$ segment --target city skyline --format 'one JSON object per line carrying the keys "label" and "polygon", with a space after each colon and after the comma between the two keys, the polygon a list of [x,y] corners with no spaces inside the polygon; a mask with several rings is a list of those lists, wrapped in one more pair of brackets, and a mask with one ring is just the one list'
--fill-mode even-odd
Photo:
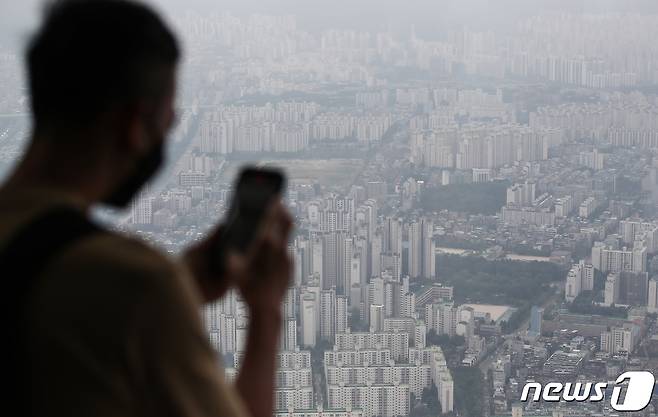
{"label": "city skyline", "polygon": [[[222,219],[230,203],[236,174],[245,163],[283,168],[289,179],[284,201],[294,219],[295,229],[288,250],[294,264],[293,279],[283,304],[276,378],[276,417],[597,416],[614,414],[604,403],[518,402],[527,382],[614,380],[623,370],[658,370],[658,75],[658,5],[640,1],[621,11],[619,2],[596,3],[534,2],[504,17],[505,8],[481,1],[444,3],[446,27],[428,35],[428,17],[420,17],[427,2],[403,6],[367,3],[343,14],[349,5],[340,3],[327,15],[328,27],[314,24],[322,8],[291,0],[283,5],[247,3],[235,12],[204,13],[203,2],[185,5],[198,10],[168,16],[186,48],[179,79],[178,122],[169,139],[168,164],[123,213],[98,212],[115,230],[137,236],[175,256]],[[16,30],[0,48],[0,174],[4,178],[20,154],[30,130],[27,92],[22,83],[22,56],[14,50]],[[239,372],[249,323],[249,311],[237,290],[201,311],[210,341],[231,382]],[[368,7],[377,10],[362,27],[337,24],[336,15],[348,22]],[[391,26],[385,19],[399,8],[410,7],[415,11]],[[654,399],[638,416],[656,415],[658,399]],[[493,6],[496,10],[487,26],[479,24]],[[179,10],[167,1],[163,10]]]}

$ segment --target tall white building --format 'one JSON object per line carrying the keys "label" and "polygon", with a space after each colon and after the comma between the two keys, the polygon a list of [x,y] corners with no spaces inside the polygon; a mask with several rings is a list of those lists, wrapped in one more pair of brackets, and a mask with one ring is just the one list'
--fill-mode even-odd
{"label": "tall white building", "polygon": [[280,350],[289,351],[294,351],[297,347],[297,320],[294,318],[289,318],[282,321],[282,333],[279,342],[280,346]]}
{"label": "tall white building", "polygon": [[430,364],[432,368],[432,378],[437,388],[439,400],[442,409],[442,413],[448,413],[454,411],[454,384],[452,376],[448,368],[444,355],[440,348],[432,347],[430,357]]}
{"label": "tall white building", "polygon": [[152,223],[153,215],[153,206],[154,198],[144,194],[135,199],[132,203],[132,220],[133,224],[143,225],[147,225]]}
{"label": "tall white building", "polygon": [[658,249],[658,224],[651,222],[645,222],[637,220],[623,220],[619,222],[619,233],[622,237],[622,241],[627,244],[634,244],[639,241],[644,241],[648,253],[655,253]]}
{"label": "tall white building", "polygon": [[658,277],[654,277],[648,281],[648,296],[647,311],[650,313],[658,313]]}
{"label": "tall white building", "polygon": [[636,346],[639,339],[639,335],[640,331],[637,325],[632,324],[626,327],[613,327],[607,332],[603,332],[601,335],[601,345],[600,347],[602,351],[610,353],[617,353],[621,351],[632,353]]}
{"label": "tall white building", "polygon": [[518,183],[511,186],[507,188],[507,193],[506,204],[514,204],[522,206],[528,206],[532,204],[535,199],[535,192],[536,186],[534,182],[527,182],[523,183]]}
{"label": "tall white building", "polygon": [[[327,387],[327,399],[331,408],[357,408],[363,410],[364,416],[396,416],[400,413],[408,413],[409,401],[409,394],[422,395],[423,389],[436,384],[443,414],[453,410],[453,385],[452,378],[441,349],[434,346],[430,348],[418,347],[411,349],[403,342],[407,340],[407,332],[401,333],[375,333],[337,334],[335,348],[324,353]],[[400,404],[394,405],[390,402],[395,400]]]}
{"label": "tall white building", "polygon": [[405,384],[391,385],[369,385],[330,385],[327,387],[328,395],[328,405],[332,408],[346,408],[348,407],[362,409],[364,417],[395,417],[409,415],[410,395],[409,386]]}
{"label": "tall white building", "polygon": [[414,335],[414,345],[416,349],[425,348],[426,344],[427,328],[425,324],[422,320],[417,320],[416,323]]}
{"label": "tall white building", "polygon": [[336,327],[335,329],[336,333],[344,333],[348,328],[348,297],[343,295],[338,295],[335,300],[336,304],[335,310],[336,318]]}
{"label": "tall white building", "polygon": [[574,199],[569,195],[561,198],[557,198],[554,203],[555,211],[555,217],[568,217],[574,209]]}
{"label": "tall white building", "polygon": [[327,341],[332,341],[336,333],[336,314],[335,310],[336,304],[336,297],[335,290],[332,289],[328,290],[322,290],[320,293],[320,338]]}
{"label": "tall white building", "polygon": [[565,300],[568,302],[573,302],[576,297],[583,291],[589,291],[593,289],[594,283],[594,267],[590,264],[586,264],[581,260],[578,264],[574,264],[567,274],[565,289]]}
{"label": "tall white building", "polygon": [[621,278],[619,274],[615,273],[609,273],[606,279],[604,291],[604,304],[607,306],[611,306],[615,304],[619,301],[620,291]]}
{"label": "tall white building", "polygon": [[402,253],[402,225],[400,220],[392,217],[387,217],[384,221],[384,230],[382,250],[384,252],[394,253],[398,254]]}
{"label": "tall white building", "polygon": [[370,304],[370,315],[369,328],[370,332],[379,332],[383,331],[384,320],[385,314],[385,310],[384,305]]}
{"label": "tall white building", "polygon": [[302,297],[300,309],[300,313],[301,329],[300,328],[301,337],[300,344],[305,347],[315,347],[316,343],[316,337],[319,330],[319,324],[317,320],[317,316],[315,294],[309,293],[304,293]]}
{"label": "tall white building", "polygon": [[411,292],[407,292],[401,295],[401,301],[400,316],[405,317],[414,317],[416,314],[416,297],[415,293]]}
{"label": "tall white building", "polygon": [[381,263],[382,254],[383,248],[382,249],[383,241],[384,237],[379,233],[375,233],[374,237],[370,242],[370,269],[369,267],[370,276],[379,276],[382,270]]}
{"label": "tall white building", "polygon": [[595,268],[603,272],[646,272],[647,254],[647,248],[643,246],[630,249],[624,247],[621,249],[613,249],[600,242],[596,242],[592,249],[592,263]]}
{"label": "tall white building", "polygon": [[356,350],[357,346],[361,349],[381,349],[390,350],[391,358],[397,361],[407,361],[409,358],[409,335],[404,332],[395,333],[371,332],[355,332],[353,333],[344,333],[336,335],[336,339],[335,348],[339,350]]}
{"label": "tall white building", "polygon": [[447,303],[433,304],[425,304],[425,322],[429,330],[433,328],[438,335],[444,335],[453,336],[456,334],[457,322],[458,324],[459,309],[454,306],[452,302],[445,302]]}
{"label": "tall white building", "polygon": [[433,222],[427,218],[422,218],[409,224],[408,229],[409,248],[408,257],[408,273],[411,278],[422,278],[433,279],[435,276],[435,245],[433,239]]}
{"label": "tall white building", "polygon": [[[323,280],[323,246],[324,242],[321,238],[316,236],[310,242],[311,252],[310,267],[310,271],[311,275],[318,277],[320,285],[322,286]],[[305,280],[308,277],[304,277]]]}

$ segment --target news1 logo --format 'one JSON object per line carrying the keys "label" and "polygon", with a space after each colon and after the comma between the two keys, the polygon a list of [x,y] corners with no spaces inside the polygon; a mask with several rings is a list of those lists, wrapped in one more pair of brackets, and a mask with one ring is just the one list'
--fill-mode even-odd
{"label": "news1 logo", "polygon": [[[550,382],[543,386],[537,382],[531,382],[524,385],[520,401],[524,402],[528,401],[537,402],[541,400],[548,402],[598,402],[605,399],[605,391],[608,386],[608,382],[590,383],[568,383]],[[655,383],[655,379],[652,373],[648,371],[629,371],[620,375],[615,381],[610,402],[611,406],[614,410],[631,412],[643,410],[651,401]],[[624,399],[620,400],[622,389],[626,384],[626,393]],[[530,391],[534,389],[533,396],[529,399]]]}

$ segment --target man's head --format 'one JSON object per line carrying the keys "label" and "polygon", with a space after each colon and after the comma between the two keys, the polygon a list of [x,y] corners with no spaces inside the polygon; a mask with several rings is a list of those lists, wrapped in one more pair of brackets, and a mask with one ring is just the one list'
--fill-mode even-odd
{"label": "man's head", "polygon": [[51,145],[86,153],[106,152],[112,159],[114,184],[103,198],[104,202],[119,206],[125,205],[158,168],[163,156],[164,137],[174,121],[173,101],[175,86],[175,72],[180,53],[176,40],[159,17],[146,6],[124,0],[61,0],[53,3],[47,10],[42,26],[30,43],[27,53],[28,77],[35,130],[35,140],[52,141]]}

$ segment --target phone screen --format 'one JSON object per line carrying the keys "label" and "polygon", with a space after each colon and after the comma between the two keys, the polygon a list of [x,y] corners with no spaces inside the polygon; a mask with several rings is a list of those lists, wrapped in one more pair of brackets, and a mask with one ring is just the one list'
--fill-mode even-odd
{"label": "phone screen", "polygon": [[280,197],[283,185],[283,176],[279,171],[249,168],[242,171],[238,181],[227,221],[227,245],[243,252],[247,250],[255,237],[269,203],[275,198]]}
{"label": "phone screen", "polygon": [[247,168],[242,170],[236,185],[231,206],[228,213],[222,245],[226,249],[234,248],[244,253],[253,241],[259,228],[268,205],[273,199],[281,197],[284,184],[284,176],[280,171],[272,169]]}

